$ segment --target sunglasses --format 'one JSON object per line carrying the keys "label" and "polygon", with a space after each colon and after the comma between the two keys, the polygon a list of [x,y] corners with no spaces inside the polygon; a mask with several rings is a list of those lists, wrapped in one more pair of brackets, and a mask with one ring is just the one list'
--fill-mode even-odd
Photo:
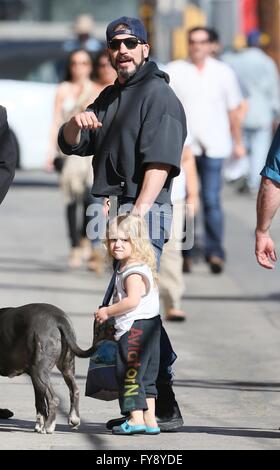
{"label": "sunglasses", "polygon": [[122,43],[126,46],[126,48],[130,50],[135,49],[138,45],[139,44],[144,44],[139,39],[135,38],[131,37],[133,38],[117,39],[112,39],[112,40],[108,42],[108,47],[114,51],[119,50]]}
{"label": "sunglasses", "polygon": [[84,65],[82,66],[91,65],[90,61],[74,61],[76,60],[70,62],[70,64],[71,66]]}
{"label": "sunglasses", "polygon": [[198,44],[199,45],[204,45],[209,43],[210,42],[209,39],[201,40],[197,40],[189,39],[189,44],[192,45]]}
{"label": "sunglasses", "polygon": [[110,62],[101,62],[99,63],[95,66],[102,68],[109,67],[111,66]]}

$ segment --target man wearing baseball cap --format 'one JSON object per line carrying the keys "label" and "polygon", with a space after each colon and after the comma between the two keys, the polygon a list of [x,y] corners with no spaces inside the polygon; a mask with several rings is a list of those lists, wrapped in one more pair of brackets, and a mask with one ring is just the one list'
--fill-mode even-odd
{"label": "man wearing baseball cap", "polygon": [[[158,266],[165,239],[171,224],[172,213],[170,196],[173,178],[179,174],[182,150],[186,135],[186,119],[182,105],[170,87],[168,75],[159,69],[155,63],[149,60],[149,46],[147,42],[147,33],[143,24],[139,19],[124,16],[109,23],[106,32],[107,45],[110,60],[117,73],[118,78],[113,85],[106,88],[86,111],[75,116],[60,129],[58,141],[64,154],[93,155],[94,181],[92,192],[95,196],[109,197],[113,196],[117,197],[117,205],[120,211],[130,203],[132,213],[143,216],[148,220],[150,236],[157,258]],[[171,366],[176,357],[164,328],[161,329],[160,365],[157,383],[158,396],[156,403],[156,413],[161,430],[166,431],[176,429],[184,423],[172,389],[172,373]],[[109,430],[124,422],[125,417],[107,422]],[[159,230],[154,230],[155,224],[149,223],[156,220]]]}

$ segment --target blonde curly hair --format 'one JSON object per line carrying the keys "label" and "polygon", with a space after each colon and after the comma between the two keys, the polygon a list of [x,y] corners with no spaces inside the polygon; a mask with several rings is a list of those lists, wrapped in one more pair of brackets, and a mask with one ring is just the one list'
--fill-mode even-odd
{"label": "blonde curly hair", "polygon": [[155,253],[149,237],[147,225],[145,219],[142,217],[130,214],[122,214],[108,222],[106,232],[106,245],[109,256],[112,257],[110,253],[109,242],[116,234],[120,230],[128,236],[132,249],[131,258],[143,262],[149,266],[152,272],[153,278],[156,283],[157,279],[157,265]]}

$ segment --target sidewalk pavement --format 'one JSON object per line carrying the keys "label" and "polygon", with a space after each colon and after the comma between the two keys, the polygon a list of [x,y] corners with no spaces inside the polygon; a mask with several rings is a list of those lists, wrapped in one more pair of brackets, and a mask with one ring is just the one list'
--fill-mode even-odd
{"label": "sidewalk pavement", "polygon": [[[226,236],[227,263],[225,273],[213,276],[203,262],[195,265],[192,275],[185,275],[186,286],[183,304],[189,318],[184,324],[166,323],[166,327],[178,356],[175,366],[175,391],[186,424],[178,432],[161,434],[157,436],[114,436],[104,427],[107,420],[118,415],[118,403],[97,401],[83,396],[88,360],[76,359],[76,376],[81,392],[80,410],[82,422],[79,431],[71,431],[67,424],[69,401],[66,386],[59,372],[55,369],[51,380],[60,399],[56,431],[53,435],[38,435],[33,431],[35,414],[33,388],[28,377],[22,376],[12,379],[0,377],[0,407],[8,407],[14,411],[14,418],[0,421],[0,449],[131,449],[150,450],[215,449],[280,449],[280,351],[279,266],[273,272],[263,270],[255,263],[254,246],[255,200],[244,196],[237,196],[230,186],[224,190],[224,205],[227,213]],[[109,279],[109,273],[100,278],[83,268],[71,271],[67,266],[68,250],[62,200],[53,176],[39,175],[42,182],[51,181],[50,185],[27,184],[35,175],[19,174],[17,180],[22,182],[12,187],[0,210],[0,282],[1,306],[16,306],[32,302],[46,302],[56,304],[70,315],[77,334],[78,345],[86,349],[92,341],[92,313],[99,304]],[[273,233],[279,246],[280,222],[275,220]]]}

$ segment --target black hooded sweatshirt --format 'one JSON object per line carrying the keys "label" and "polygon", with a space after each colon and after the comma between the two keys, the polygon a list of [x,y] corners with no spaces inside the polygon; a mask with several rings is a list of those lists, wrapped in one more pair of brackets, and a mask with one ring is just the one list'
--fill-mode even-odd
{"label": "black hooded sweatshirt", "polygon": [[93,103],[86,110],[94,112],[103,126],[95,130],[82,130],[80,144],[73,146],[67,145],[63,135],[63,125],[60,130],[58,140],[61,150],[67,155],[75,154],[82,156],[93,155],[94,182],[92,192],[95,196],[107,196],[114,195],[136,199],[140,192],[146,167],[150,163],[171,165],[171,169],[167,179],[155,202],[160,203],[169,203],[173,177],[177,176],[180,172],[181,155],[186,135],[186,118],[182,105],[169,85],[169,78],[167,74],[159,70],[155,62],[147,62],[127,81],[122,85],[116,80],[115,84],[106,88]]}

